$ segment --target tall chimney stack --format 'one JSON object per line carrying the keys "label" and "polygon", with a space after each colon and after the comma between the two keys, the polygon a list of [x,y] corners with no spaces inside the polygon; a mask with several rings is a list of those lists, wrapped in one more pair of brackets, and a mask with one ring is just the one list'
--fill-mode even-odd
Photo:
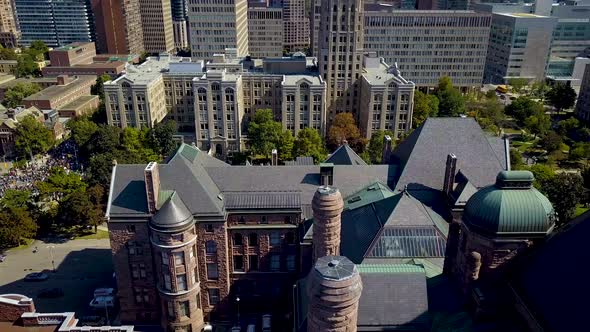
{"label": "tall chimney stack", "polygon": [[443,187],[443,192],[447,197],[453,189],[455,179],[456,171],[457,157],[452,153],[447,156]]}
{"label": "tall chimney stack", "polygon": [[272,149],[271,165],[273,166],[277,166],[278,164],[278,153],[277,149]]}
{"label": "tall chimney stack", "polygon": [[307,317],[307,331],[312,332],[336,331],[347,332],[353,332],[357,331],[359,299],[362,293],[362,281],[356,266],[348,258],[340,256],[324,256],[318,260],[308,277],[307,290],[309,301]]}
{"label": "tall chimney stack", "polygon": [[158,163],[154,162],[150,162],[146,167],[144,171],[145,184],[146,188],[147,200],[148,208],[150,213],[155,213],[157,209],[158,200],[159,196],[160,183]]}
{"label": "tall chimney stack", "polygon": [[385,135],[383,141],[382,162],[382,164],[389,164],[390,162],[392,151],[392,139],[389,135]]}
{"label": "tall chimney stack", "polygon": [[325,256],[340,255],[340,250],[341,214],[344,206],[341,194],[338,189],[326,186],[322,186],[317,189],[312,201],[312,205],[314,221],[313,228],[313,263],[319,258]]}

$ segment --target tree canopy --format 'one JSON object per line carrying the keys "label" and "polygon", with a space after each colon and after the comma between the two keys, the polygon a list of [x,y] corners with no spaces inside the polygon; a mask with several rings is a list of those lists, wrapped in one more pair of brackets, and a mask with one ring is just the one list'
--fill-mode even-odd
{"label": "tree canopy", "polygon": [[368,151],[370,162],[374,164],[379,164],[382,162],[384,137],[387,135],[392,138],[392,145],[395,138],[394,133],[388,130],[378,130],[372,134],[370,141],[369,139]]}
{"label": "tree canopy", "polygon": [[299,131],[296,138],[294,143],[294,147],[293,151],[294,157],[301,156],[309,156],[313,158],[316,164],[326,159],[327,154],[324,142],[317,130],[310,128],[306,128]]}
{"label": "tree canopy", "polygon": [[544,182],[542,186],[542,190],[548,197],[558,215],[558,223],[561,225],[565,224],[573,218],[575,214],[576,205],[582,201],[584,194],[583,180],[581,176],[577,174],[567,173],[559,173],[550,179]]}
{"label": "tree canopy", "polygon": [[159,154],[163,156],[167,156],[173,151],[177,148],[177,143],[173,137],[177,130],[176,122],[171,120],[165,122],[161,122],[155,125],[151,131],[151,134],[153,138],[153,147],[155,151]]}
{"label": "tree canopy", "polygon": [[328,131],[328,145],[331,150],[335,149],[346,141],[357,153],[362,152],[366,143],[365,139],[361,137],[359,129],[357,126],[353,116],[351,113],[340,113],[335,116],[331,126]]}
{"label": "tree canopy", "polygon": [[537,116],[540,114],[544,114],[544,108],[542,104],[537,102],[526,96],[521,96],[512,101],[510,105],[506,106],[505,110],[506,114],[513,116],[517,121],[519,125],[524,125],[526,119],[531,116]]}
{"label": "tree canopy", "polygon": [[28,116],[18,122],[15,131],[15,147],[18,155],[24,158],[26,158],[36,154],[45,153],[56,143],[52,132],[41,123],[31,116]]}
{"label": "tree canopy", "polygon": [[512,88],[513,91],[517,93],[518,93],[528,84],[528,80],[524,78],[510,78],[509,80],[508,78],[508,83]]}
{"label": "tree canopy", "polygon": [[251,152],[256,155],[261,155],[267,158],[270,158],[273,149],[277,149],[282,139],[283,129],[281,123],[274,120],[272,110],[268,109],[258,109],[256,112],[252,120],[249,124],[248,133],[250,140]]}
{"label": "tree canopy", "polygon": [[563,141],[562,137],[555,132],[553,131],[548,131],[541,139],[539,142],[540,146],[544,149],[549,153],[560,150],[561,149],[561,145]]}
{"label": "tree canopy", "polygon": [[557,109],[558,113],[563,110],[573,107],[576,100],[576,94],[574,90],[571,86],[565,84],[557,83],[549,90],[546,94],[547,99],[551,105]]}
{"label": "tree canopy", "polygon": [[464,112],[465,108],[465,102],[463,97],[461,93],[457,88],[453,87],[452,82],[450,78],[446,76],[439,78],[437,94],[439,101],[439,108],[438,108],[440,116],[458,116]]}
{"label": "tree canopy", "polygon": [[92,121],[91,122],[87,116],[83,116],[74,118],[67,122],[66,126],[71,131],[71,136],[74,141],[78,146],[82,146],[86,144],[90,139],[98,130],[98,125]]}
{"label": "tree canopy", "polygon": [[42,90],[39,85],[32,83],[22,83],[18,83],[13,86],[9,88],[5,91],[4,99],[2,102],[3,105],[8,108],[14,108],[22,104],[22,100],[27,97]]}
{"label": "tree canopy", "polygon": [[415,91],[414,98],[414,102],[413,119],[412,124],[414,128],[419,127],[427,118],[431,117],[435,117],[438,115],[439,107],[439,100],[435,95],[431,95],[425,94],[420,91]]}
{"label": "tree canopy", "polygon": [[35,236],[37,230],[37,226],[30,214],[26,209],[18,207],[8,207],[0,210],[0,248],[7,247],[17,246],[24,243],[27,238],[31,238]]}

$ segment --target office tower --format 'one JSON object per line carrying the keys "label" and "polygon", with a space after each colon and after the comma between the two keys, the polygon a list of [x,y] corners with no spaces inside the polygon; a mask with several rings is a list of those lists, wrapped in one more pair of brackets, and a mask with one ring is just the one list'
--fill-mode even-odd
{"label": "office tower", "polygon": [[144,42],[139,1],[135,0],[124,1],[122,0],[92,0],[92,7],[94,14],[96,23],[97,49],[100,53],[117,54],[141,54],[144,50]]}
{"label": "office tower", "polygon": [[21,37],[20,44],[27,46],[36,40],[41,40],[50,47],[55,47],[77,42],[86,42],[94,40],[94,22],[90,2],[85,0],[15,0],[16,13],[21,31]]}
{"label": "office tower", "polygon": [[13,2],[15,0],[0,0],[0,43],[5,47],[16,47],[17,42],[20,37],[20,34],[14,11]]}
{"label": "office tower", "polygon": [[484,74],[484,82],[497,84],[506,83],[509,78],[525,78],[531,80],[544,80],[546,66],[549,59],[553,32],[557,22],[557,18],[532,14],[512,13],[493,13],[489,45]]}
{"label": "office tower", "polygon": [[187,11],[187,0],[172,0],[171,3],[172,17],[172,21],[174,33],[174,42],[176,49],[184,49],[188,47],[188,34]]}
{"label": "office tower", "polygon": [[278,57],[282,56],[284,47],[283,40],[283,11],[281,7],[248,7],[248,27],[249,55],[255,58]]}
{"label": "office tower", "polygon": [[438,7],[437,0],[416,0],[416,7],[414,7],[418,10],[430,10],[437,9]]}
{"label": "office tower", "polygon": [[437,7],[432,9],[447,10],[466,10],[470,8],[470,0],[433,0],[432,4],[436,6]]}
{"label": "office tower", "polygon": [[282,2],[284,26],[284,46],[287,52],[305,51],[310,45],[309,38],[310,40],[310,23],[306,13],[306,0],[283,0]]}
{"label": "office tower", "polygon": [[171,4],[170,0],[139,0],[142,25],[143,30],[144,48],[148,53],[154,53],[169,52],[174,50],[174,36],[172,23]]}
{"label": "office tower", "polygon": [[576,115],[581,119],[586,121],[590,121],[590,64],[587,64],[585,70],[580,89],[576,107]]}
{"label": "office tower", "polygon": [[194,0],[189,3],[189,34],[192,57],[194,59],[203,59],[208,60],[212,59],[214,54],[219,54],[224,53],[226,48],[236,48],[238,56],[248,56],[247,0],[229,0],[225,1],[211,0]]}
{"label": "office tower", "polygon": [[321,0],[310,0],[310,11],[309,15],[310,25],[310,48],[312,56],[317,56],[318,52],[318,43],[320,23],[321,4]]}
{"label": "office tower", "polygon": [[349,112],[358,117],[357,111],[358,91],[358,81],[361,71],[363,48],[363,39],[364,9],[361,0],[331,0],[322,2],[318,43],[319,47],[318,62],[320,73],[327,85],[328,123],[332,120],[337,113]]}
{"label": "office tower", "polygon": [[405,78],[415,83],[417,87],[424,89],[436,87],[441,76],[450,76],[455,86],[466,89],[480,86],[482,82],[490,31],[491,13],[479,13],[471,11],[458,11],[396,10],[380,4],[365,5],[364,48],[366,52],[376,52],[379,57],[383,57],[388,65],[397,63]]}

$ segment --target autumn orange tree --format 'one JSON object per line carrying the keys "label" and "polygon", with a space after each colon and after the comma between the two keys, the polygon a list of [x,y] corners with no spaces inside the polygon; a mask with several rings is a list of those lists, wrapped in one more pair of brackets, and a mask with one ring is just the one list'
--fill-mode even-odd
{"label": "autumn orange tree", "polygon": [[328,143],[329,149],[334,150],[339,146],[346,142],[358,153],[362,153],[364,151],[367,141],[366,139],[362,137],[354,119],[352,113],[341,113],[336,115],[331,126],[328,131]]}

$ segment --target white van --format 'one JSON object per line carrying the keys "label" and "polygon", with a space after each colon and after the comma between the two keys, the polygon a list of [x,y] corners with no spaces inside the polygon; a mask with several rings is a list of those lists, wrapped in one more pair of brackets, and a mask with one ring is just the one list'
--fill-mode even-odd
{"label": "white van", "polygon": [[273,317],[269,314],[267,314],[262,316],[262,332],[271,332],[271,317]]}

